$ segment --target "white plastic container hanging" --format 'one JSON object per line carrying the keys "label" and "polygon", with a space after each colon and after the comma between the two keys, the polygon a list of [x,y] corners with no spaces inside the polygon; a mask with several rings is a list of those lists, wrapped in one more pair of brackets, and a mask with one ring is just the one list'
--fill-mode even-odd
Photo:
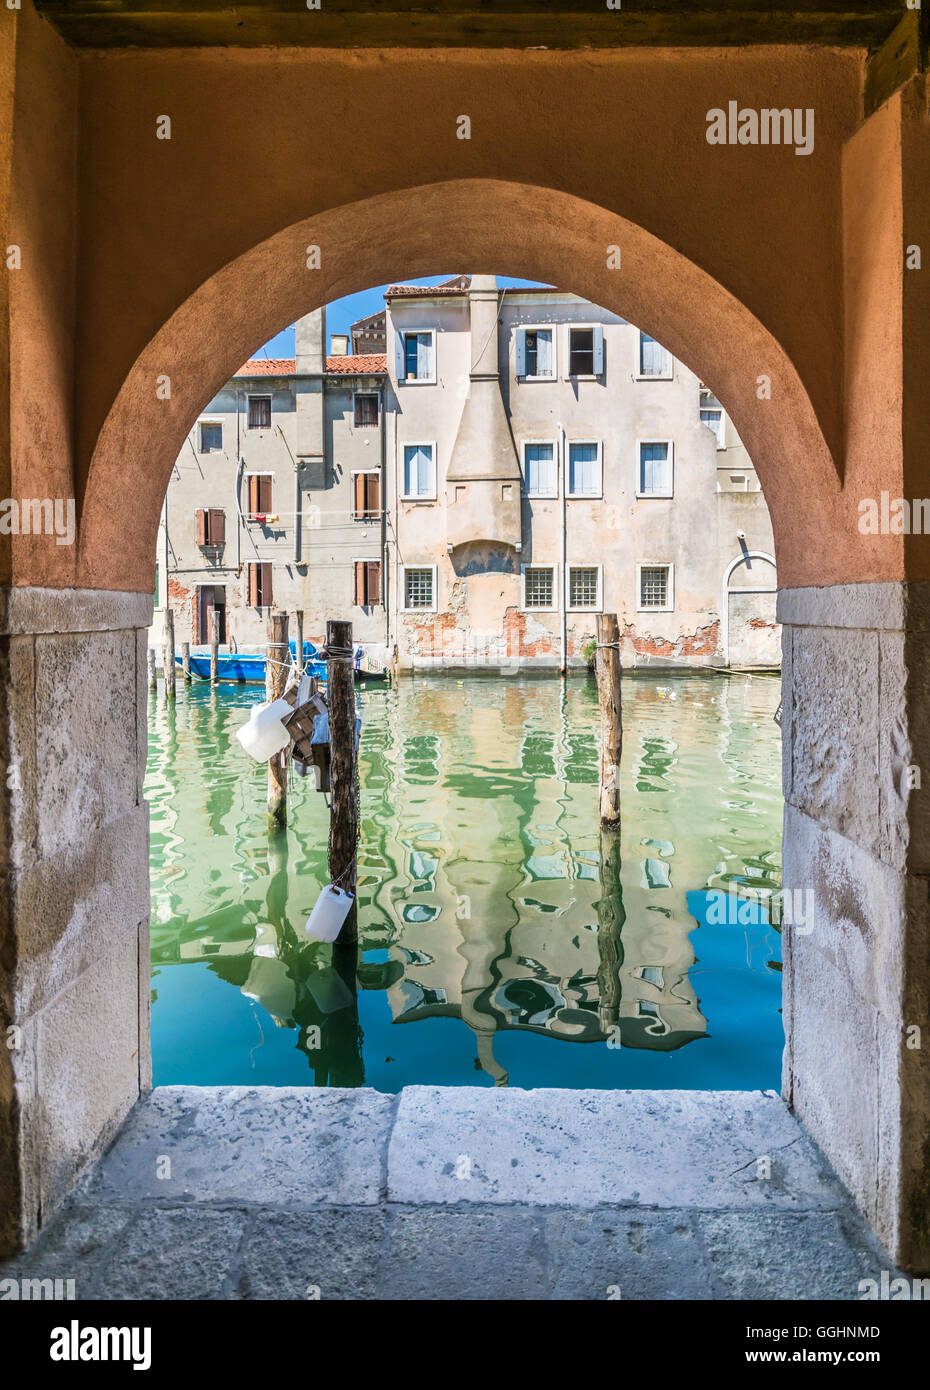
{"label": "white plastic container hanging", "polygon": [[252,707],[248,722],[236,730],[236,736],[245,750],[258,762],[265,762],[283,750],[290,743],[290,735],[281,720],[294,712],[292,706],[283,698]]}
{"label": "white plastic container hanging", "polygon": [[321,942],[330,943],[335,941],[350,910],[355,896],[329,884],[322,891],[307,921],[305,929],[308,935]]}

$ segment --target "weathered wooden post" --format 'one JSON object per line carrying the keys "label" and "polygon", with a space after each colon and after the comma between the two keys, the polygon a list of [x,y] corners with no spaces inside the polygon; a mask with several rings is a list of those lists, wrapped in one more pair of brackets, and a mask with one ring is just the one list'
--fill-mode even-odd
{"label": "weathered wooden post", "polygon": [[297,668],[299,673],[303,673],[304,667],[304,615],[303,610],[296,610],[296,654]]}
{"label": "weathered wooden post", "polygon": [[[287,680],[289,651],[288,646],[288,617],[286,613],[274,612],[268,618],[268,643],[266,659],[266,699],[270,701],[282,697]],[[289,749],[285,749],[271,758],[268,764],[268,829],[277,829],[287,825],[287,757]]]}
{"label": "weathered wooden post", "polygon": [[156,661],[156,653],[153,647],[147,648],[148,674],[148,682],[150,690],[157,690]]}
{"label": "weathered wooden post", "polygon": [[[602,828],[600,832],[600,897],[597,904],[598,926],[597,940],[599,961],[597,975],[599,1024],[602,1032],[609,1038],[618,1022],[621,997],[620,970],[623,960],[621,934],[625,921],[621,880],[621,838],[615,831]],[[613,1035],[615,1046],[618,1037]]]}
{"label": "weathered wooden post", "polygon": [[600,714],[600,754],[599,805],[600,825],[606,828],[619,828],[621,812],[621,766],[622,744],[621,677],[618,618],[616,614],[598,614],[596,619],[597,629],[596,673]]}
{"label": "weathered wooden post", "polygon": [[[356,892],[358,817],[358,782],[352,625],[349,621],[331,620],[327,622],[326,642],[327,660],[327,701],[329,713],[330,748],[331,810],[329,849],[329,868],[331,883],[354,896]],[[357,906],[354,901],[337,938],[338,944],[347,945],[357,942]]]}
{"label": "weathered wooden post", "polygon": [[182,670],[185,683],[190,685],[192,678],[190,664],[190,645],[187,641],[181,644],[182,660]]}
{"label": "weathered wooden post", "polygon": [[210,669],[210,679],[212,685],[216,685],[218,681],[219,627],[219,611],[214,607],[211,614]]}
{"label": "weathered wooden post", "polygon": [[163,660],[164,664],[163,674],[164,678],[166,699],[173,700],[176,696],[176,678],[175,655],[174,620],[173,610],[167,606],[165,616],[166,634]]}

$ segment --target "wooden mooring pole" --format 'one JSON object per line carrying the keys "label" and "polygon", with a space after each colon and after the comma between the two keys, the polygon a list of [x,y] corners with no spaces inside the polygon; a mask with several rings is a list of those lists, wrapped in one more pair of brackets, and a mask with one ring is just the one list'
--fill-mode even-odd
{"label": "wooden mooring pole", "polygon": [[[270,701],[280,698],[286,685],[288,672],[288,617],[286,613],[275,612],[270,615],[268,622],[268,642],[266,664],[266,699]],[[271,758],[268,764],[268,827],[273,830],[285,827],[287,823],[287,789],[288,751],[286,747],[282,752]]]}
{"label": "wooden mooring pole", "polygon": [[621,677],[618,618],[616,614],[598,614],[597,619],[596,673],[600,714],[599,816],[601,827],[619,829],[621,812],[621,766],[622,744]]}
{"label": "wooden mooring pole", "polygon": [[165,615],[166,634],[163,660],[164,666],[163,672],[166,698],[172,700],[176,698],[176,676],[175,653],[174,622],[173,610],[168,606]]}
{"label": "wooden mooring pole", "polygon": [[[327,663],[327,701],[329,712],[330,747],[331,810],[329,849],[329,868],[331,883],[355,896],[357,876],[358,802],[358,781],[352,623],[345,621],[329,620],[326,633]],[[354,903],[341,929],[337,944],[345,945],[357,942],[357,909]]]}
{"label": "wooden mooring pole", "polygon": [[190,685],[192,678],[190,664],[190,645],[187,641],[181,644],[182,660],[182,670],[185,683]]}
{"label": "wooden mooring pole", "polygon": [[210,665],[210,675],[211,685],[216,685],[218,681],[219,627],[219,614],[217,609],[213,608],[211,615]]}
{"label": "wooden mooring pole", "polygon": [[149,647],[147,652],[148,668],[148,682],[150,690],[157,690],[156,661],[156,653],[154,647]]}
{"label": "wooden mooring pole", "polygon": [[302,674],[304,669],[304,615],[303,610],[296,610],[295,618],[296,620],[296,656],[298,672]]}

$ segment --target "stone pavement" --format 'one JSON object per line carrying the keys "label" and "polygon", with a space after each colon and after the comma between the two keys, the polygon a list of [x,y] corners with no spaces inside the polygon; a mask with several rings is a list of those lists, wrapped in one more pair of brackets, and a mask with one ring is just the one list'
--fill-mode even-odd
{"label": "stone pavement", "polygon": [[641,1299],[858,1299],[860,1280],[891,1268],[827,1163],[773,1092],[593,1091],[410,1087],[395,1096],[370,1090],[172,1087],[155,1089],[138,1103],[108,1151],[27,1253],[0,1268],[0,1278],[74,1279],[78,1299]]}

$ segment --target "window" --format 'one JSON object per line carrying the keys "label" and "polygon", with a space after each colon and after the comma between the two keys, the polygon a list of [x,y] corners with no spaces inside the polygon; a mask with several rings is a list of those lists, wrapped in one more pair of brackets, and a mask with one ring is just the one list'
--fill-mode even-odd
{"label": "window", "polygon": [[516,376],[534,379],[555,378],[555,348],[554,331],[550,328],[530,329],[519,328],[517,332],[516,361]]}
{"label": "window", "polygon": [[599,611],[602,605],[601,598],[601,566],[569,566],[568,609],[576,610]]}
{"label": "window", "polygon": [[201,509],[197,509],[195,516],[196,534],[196,544],[200,547],[225,546],[225,510],[218,508]]}
{"label": "window", "polygon": [[600,497],[602,492],[601,448],[598,443],[590,443],[568,442],[568,497]]}
{"label": "window", "polygon": [[639,362],[639,376],[645,378],[659,378],[670,379],[672,375],[672,358],[665,348],[649,335],[640,331]]}
{"label": "window", "polygon": [[556,611],[556,589],[555,570],[554,566],[528,565],[522,567],[522,608],[545,611]]}
{"label": "window", "polygon": [[671,497],[673,493],[672,441],[659,441],[649,442],[639,441],[639,469],[638,496]]}
{"label": "window", "polygon": [[557,473],[554,443],[524,443],[524,491],[527,496],[554,498],[558,496]]}
{"label": "window", "polygon": [[432,444],[404,445],[404,496],[408,498],[436,498],[435,448]]}
{"label": "window", "polygon": [[264,396],[248,396],[248,428],[253,429],[271,428],[271,395]]}
{"label": "window", "polygon": [[403,571],[403,586],[404,606],[405,610],[425,610],[436,611],[436,566],[405,567]]}
{"label": "window", "polygon": [[355,519],[370,520],[380,518],[380,475],[374,472],[354,473],[354,510],[353,515]]}
{"label": "window", "polygon": [[199,427],[200,435],[200,453],[205,454],[222,451],[222,423],[201,422]]}
{"label": "window", "polygon": [[355,562],[355,602],[359,607],[381,604],[381,562],[376,560],[360,560]]}
{"label": "window", "polygon": [[377,427],[379,421],[378,396],[373,393],[355,393],[354,398],[354,427]]}
{"label": "window", "polygon": [[725,449],[725,424],[722,408],[700,408],[700,421],[716,434],[717,449]]}
{"label": "window", "polygon": [[247,567],[249,594],[249,605],[253,607],[269,607],[273,605],[272,581],[272,563],[249,563]]}
{"label": "window", "polygon": [[669,565],[638,565],[638,607],[640,611],[645,610],[672,611],[674,605],[673,592],[673,567]]}
{"label": "window", "polygon": [[398,381],[402,383],[412,381],[435,382],[435,334],[433,330],[405,332],[397,334],[396,370]]}
{"label": "window", "polygon": [[249,513],[251,518],[256,519],[263,523],[268,515],[272,513],[272,474],[253,474],[248,476],[249,498]]}
{"label": "window", "polygon": [[569,328],[569,376],[599,376],[603,370],[603,327],[598,325],[593,327],[581,328]]}

